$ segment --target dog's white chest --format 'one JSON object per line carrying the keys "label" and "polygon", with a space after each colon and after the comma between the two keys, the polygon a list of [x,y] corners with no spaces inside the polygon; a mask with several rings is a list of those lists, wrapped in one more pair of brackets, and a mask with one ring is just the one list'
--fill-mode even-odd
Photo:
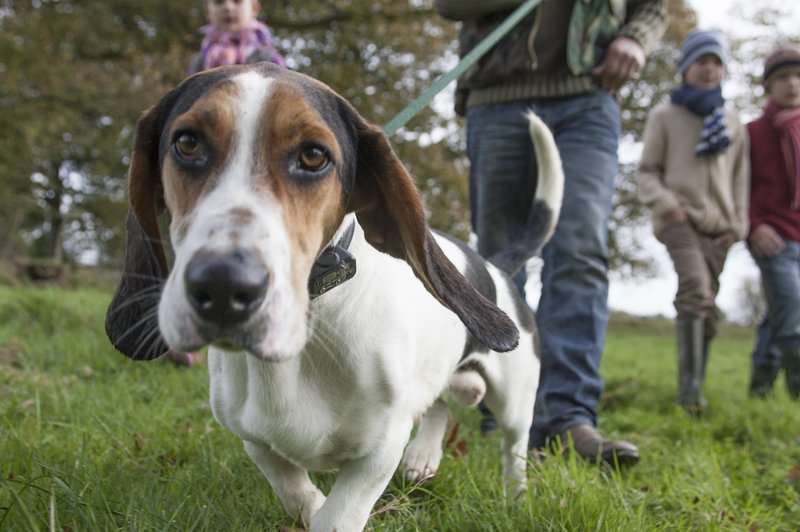
{"label": "dog's white chest", "polygon": [[300,358],[277,363],[262,362],[247,354],[222,352],[211,348],[209,362],[212,411],[219,422],[244,440],[268,444],[271,449],[305,469],[321,471],[336,469],[344,462],[367,454],[382,439],[393,399],[393,391],[376,389],[384,380],[377,378],[371,384],[364,382],[374,378],[369,375],[360,375],[355,370],[347,372],[352,386],[342,386],[334,382],[341,377],[339,370],[324,366],[309,368],[310,363]]}

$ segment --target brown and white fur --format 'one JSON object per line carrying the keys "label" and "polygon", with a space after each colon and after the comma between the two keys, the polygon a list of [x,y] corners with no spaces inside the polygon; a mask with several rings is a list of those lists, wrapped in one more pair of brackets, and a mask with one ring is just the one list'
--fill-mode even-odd
{"label": "brown and white fur", "polygon": [[[539,374],[532,314],[505,273],[456,242],[428,230],[417,188],[380,129],[367,123],[349,104],[322,83],[297,73],[264,64],[211,70],[189,78],[140,118],[130,170],[126,267],[107,316],[106,329],[116,348],[134,359],[151,359],[170,349],[189,351],[209,345],[210,397],[215,418],[243,440],[246,451],[268,479],[288,514],[317,530],[360,531],[398,465],[408,479],[423,479],[438,470],[448,410],[440,396],[449,388],[457,398],[474,405],[483,399],[496,417],[502,433],[503,470],[515,494],[525,488],[527,444]],[[541,211],[530,252],[538,251],[552,233],[561,199],[563,175],[551,134],[537,118],[531,115],[531,128],[539,156],[540,177],[534,206]],[[356,226],[349,250],[357,260],[356,276],[312,301],[307,286],[312,265],[325,247],[337,242],[352,222]],[[339,470],[336,482],[327,496],[311,483],[307,471]],[[169,217],[168,237],[161,240],[158,220]],[[415,438],[408,443],[414,421],[420,421]]]}

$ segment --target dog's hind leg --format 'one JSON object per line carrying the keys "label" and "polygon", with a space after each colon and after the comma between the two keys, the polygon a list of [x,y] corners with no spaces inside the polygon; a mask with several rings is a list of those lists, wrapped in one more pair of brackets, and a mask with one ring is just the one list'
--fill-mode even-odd
{"label": "dog's hind leg", "polygon": [[527,466],[529,431],[533,417],[533,409],[535,401],[536,383],[534,382],[529,386],[514,386],[520,382],[504,383],[513,385],[508,388],[493,388],[492,382],[488,382],[488,389],[485,401],[497,420],[500,429],[503,471],[509,489],[514,496],[518,496],[526,490],[527,484]]}
{"label": "dog's hind leg", "polygon": [[438,469],[443,454],[442,444],[449,417],[449,410],[443,399],[439,398],[429,408],[422,417],[415,436],[406,447],[401,466],[405,478],[410,481],[421,481],[434,475]]}
{"label": "dog's hind leg", "polygon": [[502,434],[503,472],[509,488],[515,498],[524,493],[527,487],[527,461],[529,434],[529,425],[522,427],[518,425],[514,427],[501,427]]}
{"label": "dog's hind leg", "polygon": [[288,515],[305,526],[311,522],[311,518],[323,504],[326,499],[320,490],[310,481],[307,471],[289,462],[271,450],[269,446],[262,444],[244,441],[244,446],[247,453],[266,477],[278,496]]}
{"label": "dog's hind leg", "polygon": [[533,354],[533,340],[531,336],[526,336],[518,349],[509,353],[488,358],[485,362],[483,373],[487,389],[484,401],[497,420],[501,441],[503,472],[510,493],[517,496],[524,492],[527,486],[527,473],[529,432],[532,421],[539,376],[539,361]]}

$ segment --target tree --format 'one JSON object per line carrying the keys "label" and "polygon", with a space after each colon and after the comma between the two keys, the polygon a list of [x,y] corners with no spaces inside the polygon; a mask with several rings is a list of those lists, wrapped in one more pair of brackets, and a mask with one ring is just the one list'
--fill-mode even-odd
{"label": "tree", "polygon": [[[105,257],[119,257],[126,169],[134,125],[139,114],[183,78],[189,57],[199,46],[198,28],[203,24],[202,3],[196,0],[154,1],[1,0],[0,5],[0,70],[6,78],[0,90],[0,127],[16,134],[3,136],[0,146],[1,219],[10,230],[0,241],[0,257],[25,247],[30,254],[60,258],[65,249],[72,259],[90,249]],[[362,1],[348,2],[271,2],[271,24],[293,67],[327,82],[351,101],[369,119],[382,124],[444,68],[439,58],[452,40],[454,28],[432,15],[430,7],[415,2],[387,5]],[[424,173],[419,182],[438,184],[423,187],[439,197],[440,181],[462,192],[447,196],[450,204],[464,197],[463,175],[452,173],[448,158],[424,158],[417,143],[399,141],[406,158],[426,162],[415,166]],[[415,127],[434,128],[440,119],[429,111],[414,120]],[[459,223],[441,219],[445,226]]]}
{"label": "tree", "polygon": [[[201,0],[106,0],[0,0],[0,127],[5,134],[0,139],[0,222],[8,229],[0,238],[0,256],[22,251],[56,257],[65,250],[69,259],[92,250],[102,260],[120,257],[126,168],[137,116],[183,78],[189,57],[198,49],[203,16]],[[433,13],[430,0],[411,0],[399,3],[334,0],[270,0],[263,15],[272,28],[291,67],[320,79],[348,98],[367,119],[383,125],[456,62],[456,25]],[[469,232],[463,123],[451,112],[441,112],[426,109],[391,139],[397,151],[415,176],[426,201],[432,225],[466,238]],[[681,41],[697,20],[686,0],[669,0],[670,26],[649,57],[645,73],[622,93],[623,133],[630,144],[639,141],[648,109],[672,90]],[[645,214],[635,195],[635,161],[625,161],[619,180],[610,233],[611,268],[628,274],[647,271],[648,259],[637,246],[639,233],[631,229],[642,225]],[[754,57],[764,53],[754,41],[733,44]],[[763,9],[760,14],[765,24],[778,15]],[[757,72],[749,66],[746,75],[752,77]],[[740,96],[754,98],[752,91]]]}
{"label": "tree", "polygon": [[[65,238],[72,241],[72,256],[96,245],[80,245],[80,241],[120,232],[124,179],[132,126],[140,112],[151,102],[150,91],[181,79],[178,56],[175,52],[173,39],[159,40],[152,27],[169,24],[170,9],[159,2],[79,2],[67,0],[4,0],[0,12],[0,66],[6,78],[0,89],[0,126],[14,135],[4,135],[0,147],[3,217],[13,236],[0,242],[0,255],[9,254],[10,246],[19,247],[22,241],[15,235],[24,235],[31,254],[62,259]],[[140,9],[161,15],[157,21],[142,15]],[[184,12],[179,19],[188,20]]]}
{"label": "tree", "polygon": [[[665,98],[676,85],[676,68],[681,52],[682,41],[691,29],[696,26],[696,14],[685,0],[669,0],[667,4],[669,21],[663,38],[658,41],[648,55],[646,64],[641,76],[626,86],[623,90],[620,101],[622,112],[622,134],[624,142],[629,145],[640,143],[649,110]],[[635,175],[638,164],[638,157],[631,160],[622,159],[616,190],[609,231],[610,268],[622,276],[650,275],[653,265],[651,258],[644,253],[639,243],[640,227],[647,225],[648,213],[637,197]]]}

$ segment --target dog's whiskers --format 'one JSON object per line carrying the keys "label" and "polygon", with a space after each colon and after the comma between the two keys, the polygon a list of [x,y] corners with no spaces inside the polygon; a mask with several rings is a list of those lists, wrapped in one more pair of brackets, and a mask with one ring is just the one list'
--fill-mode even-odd
{"label": "dog's whiskers", "polygon": [[158,327],[154,327],[140,335],[140,346],[134,354],[134,358],[138,357],[141,348],[147,346],[143,359],[152,359],[165,353],[169,348],[161,336]]}
{"label": "dog's whiskers", "polygon": [[131,271],[126,270],[122,273],[126,278],[138,279],[157,282],[160,287],[165,283],[165,278],[161,276],[157,275],[150,274]]}
{"label": "dog's whiskers", "polygon": [[153,301],[153,305],[149,308],[157,307],[160,297],[162,286],[154,286],[152,287],[146,287],[130,297],[124,302],[109,310],[109,315],[113,315],[123,310],[128,307],[139,303],[146,302],[151,298]]}
{"label": "dog's whiskers", "polygon": [[[148,322],[152,322],[152,326],[144,330],[148,332],[154,328],[158,331],[157,318],[157,307],[153,307],[146,311],[142,318],[129,327],[127,330],[116,339],[119,344],[126,339],[130,334],[139,329]],[[141,341],[141,337],[136,339]]]}

